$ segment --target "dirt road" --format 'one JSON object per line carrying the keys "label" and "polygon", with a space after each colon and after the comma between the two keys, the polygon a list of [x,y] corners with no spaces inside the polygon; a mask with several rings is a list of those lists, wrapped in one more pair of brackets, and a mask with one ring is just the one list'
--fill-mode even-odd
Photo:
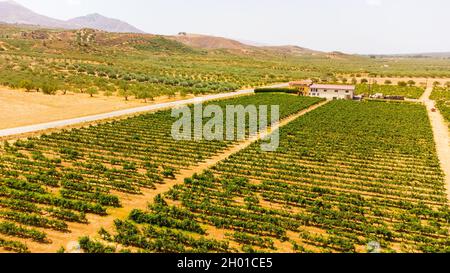
{"label": "dirt road", "polygon": [[146,103],[143,100],[131,98],[126,102],[124,98],[116,96],[107,96],[100,94],[91,97],[87,94],[68,92],[65,95],[61,92],[54,95],[46,95],[40,92],[28,92],[21,90],[16,90],[0,86],[0,129],[5,129],[25,126],[62,120],[105,113],[155,104],[184,99],[180,95],[173,98],[166,96],[156,97],[154,101]]}
{"label": "dirt road", "polygon": [[[435,107],[435,102],[430,99],[431,94],[433,89],[432,84],[429,84],[425,92],[421,98],[420,101],[426,105],[428,112],[429,117],[432,125],[434,137],[436,145],[438,156],[441,163],[441,167],[445,174],[445,180],[447,192],[448,199],[450,200],[450,136],[447,123],[441,113]],[[433,108],[437,110],[434,113],[432,110]]]}
{"label": "dirt road", "polygon": [[[109,231],[113,231],[114,227],[114,220],[119,218],[124,220],[128,216],[132,209],[140,209],[145,210],[149,202],[152,202],[154,198],[159,194],[163,194],[169,190],[174,186],[184,183],[185,178],[192,177],[193,174],[200,173],[209,168],[226,159],[230,156],[246,148],[253,143],[261,138],[258,136],[254,136],[244,141],[240,142],[208,160],[189,169],[183,170],[172,180],[166,180],[164,184],[157,185],[155,190],[145,189],[142,190],[142,195],[134,195],[112,192],[120,197],[122,208],[108,208],[108,216],[101,216],[89,214],[87,217],[89,224],[68,223],[69,227],[70,233],[63,233],[51,230],[45,230],[49,239],[53,242],[50,244],[41,244],[27,241],[26,243],[31,252],[44,253],[56,252],[62,246],[70,251],[72,247],[77,245],[78,239],[83,236],[89,236],[93,238],[98,238],[98,232],[102,227]],[[328,101],[324,101],[298,113],[283,119],[274,129],[282,127],[302,116],[328,103]]]}
{"label": "dirt road", "polygon": [[[135,114],[172,108],[177,106],[190,104],[201,101],[207,101],[234,97],[236,96],[250,94],[254,93],[254,89],[247,89],[234,92],[209,95],[201,97],[169,102],[150,105],[115,111],[107,113],[75,118],[56,121],[32,125],[0,130],[0,137],[4,137],[29,133],[42,131],[55,128],[60,128],[77,124],[85,123],[114,118]],[[280,87],[287,86],[287,84],[277,84],[270,87]]]}

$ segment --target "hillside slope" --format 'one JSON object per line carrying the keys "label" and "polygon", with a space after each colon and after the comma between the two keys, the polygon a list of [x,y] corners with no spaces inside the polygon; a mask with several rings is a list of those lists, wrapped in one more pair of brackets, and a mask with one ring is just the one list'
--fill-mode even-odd
{"label": "hillside slope", "polygon": [[76,26],[82,26],[88,28],[98,29],[110,32],[127,33],[144,33],[144,32],[129,24],[120,20],[115,19],[106,17],[96,13],[92,14],[86,16],[74,18],[67,21],[69,24]]}
{"label": "hillside slope", "polygon": [[199,48],[204,49],[223,49],[242,50],[242,51],[251,49],[253,47],[239,42],[234,40],[221,37],[210,36],[206,35],[181,33],[176,36],[170,36],[171,39],[175,40],[191,47]]}
{"label": "hillside slope", "polygon": [[250,45],[236,40],[220,37],[205,35],[186,33],[181,33],[176,36],[169,36],[168,38],[182,43],[190,47],[209,50],[220,49],[224,49],[229,50],[233,52],[252,53],[278,54],[287,55],[314,55],[325,54],[322,52],[316,51],[296,46],[266,46]]}

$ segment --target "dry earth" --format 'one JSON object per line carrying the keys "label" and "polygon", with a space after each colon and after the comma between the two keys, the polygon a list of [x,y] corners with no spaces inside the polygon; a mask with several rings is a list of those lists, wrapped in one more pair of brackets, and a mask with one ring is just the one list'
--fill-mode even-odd
{"label": "dry earth", "polygon": [[77,94],[69,93],[65,95],[61,94],[55,95],[45,95],[41,93],[19,91],[0,87],[0,129],[12,128],[55,121],[106,113],[126,109],[148,105],[156,103],[160,103],[182,99],[178,97],[170,99],[167,97],[162,97],[156,98],[154,102],[149,103],[145,103],[141,100],[130,99],[130,101],[126,101],[122,98],[115,96],[108,97],[100,95],[97,95],[92,98],[86,94]]}
{"label": "dry earth", "polygon": [[[445,175],[445,181],[447,192],[448,199],[450,200],[450,134],[448,128],[449,128],[447,123],[442,115],[436,107],[434,101],[430,99],[432,92],[433,88],[431,83],[427,88],[424,94],[420,100],[427,106],[428,113],[433,130],[434,137],[436,145],[437,151],[438,156],[441,163],[441,167]],[[435,112],[431,111],[435,108]]]}

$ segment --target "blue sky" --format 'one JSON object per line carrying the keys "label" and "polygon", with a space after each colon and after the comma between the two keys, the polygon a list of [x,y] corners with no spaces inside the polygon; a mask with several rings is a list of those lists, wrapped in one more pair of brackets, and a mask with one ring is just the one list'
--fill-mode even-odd
{"label": "blue sky", "polygon": [[336,50],[351,53],[401,53],[450,51],[450,37],[449,33],[450,19],[450,1],[446,0],[15,0],[19,3],[39,13],[60,19],[66,19],[95,12],[126,21],[147,32],[158,34],[175,34],[182,31],[228,37],[275,45],[292,44],[319,50],[330,51]]}

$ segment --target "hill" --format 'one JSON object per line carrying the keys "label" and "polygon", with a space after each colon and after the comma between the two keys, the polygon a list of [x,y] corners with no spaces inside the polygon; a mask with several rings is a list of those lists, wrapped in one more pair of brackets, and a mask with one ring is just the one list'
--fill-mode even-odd
{"label": "hill", "polygon": [[188,46],[197,48],[206,49],[227,49],[244,51],[248,50],[252,48],[252,46],[246,45],[240,42],[234,40],[221,37],[210,36],[206,35],[195,34],[185,33],[181,33],[176,36],[171,36],[168,38],[175,40],[184,44]]}
{"label": "hill", "polygon": [[146,96],[150,94],[155,97],[164,95],[217,93],[255,86],[261,86],[301,79],[310,78],[336,82],[343,76],[348,83],[349,78],[362,73],[381,76],[405,75],[420,76],[447,77],[450,65],[449,60],[425,59],[408,59],[382,60],[344,54],[339,52],[325,53],[293,46],[267,47],[250,46],[230,39],[202,35],[184,34],[176,36],[167,36],[133,33],[114,33],[86,28],[75,30],[47,29],[40,27],[0,24],[0,85],[9,87],[53,93],[55,88],[63,91],[86,92],[86,86],[96,87],[89,90],[95,93],[101,91],[111,95],[115,94],[122,95],[128,99],[131,91],[122,87],[128,86],[135,92],[145,91]]}
{"label": "hill", "polygon": [[[4,1],[0,3],[0,21],[9,24],[17,24],[23,26],[34,26],[55,29],[80,29],[87,28],[116,33],[130,33],[145,34],[143,31],[127,23],[113,18],[109,18],[96,13],[74,18],[66,21],[56,19],[39,14],[13,1]],[[190,48],[206,50],[227,50],[233,53],[241,54],[288,55],[321,55],[325,53],[296,46],[268,46],[252,43],[247,43],[227,38],[205,35],[185,33],[183,32],[175,36],[165,36],[170,40],[178,42]]]}
{"label": "hill", "polygon": [[226,38],[214,36],[186,33],[182,32],[175,36],[171,36],[168,38],[182,43],[188,46],[196,48],[209,50],[222,49],[230,50],[231,52],[252,53],[262,53],[276,55],[324,55],[325,53],[304,48],[297,46],[293,46],[289,45],[285,46],[273,46],[251,45],[244,42]]}
{"label": "hill", "polygon": [[297,46],[286,45],[288,46],[265,46],[259,47],[262,49],[272,51],[276,53],[287,55],[322,55],[326,53],[318,51],[317,51]]}
{"label": "hill", "polygon": [[98,29],[110,32],[127,33],[144,33],[144,32],[129,24],[120,20],[115,19],[106,17],[96,13],[92,14],[86,16],[74,18],[67,21],[70,25],[81,26],[88,28]]}

